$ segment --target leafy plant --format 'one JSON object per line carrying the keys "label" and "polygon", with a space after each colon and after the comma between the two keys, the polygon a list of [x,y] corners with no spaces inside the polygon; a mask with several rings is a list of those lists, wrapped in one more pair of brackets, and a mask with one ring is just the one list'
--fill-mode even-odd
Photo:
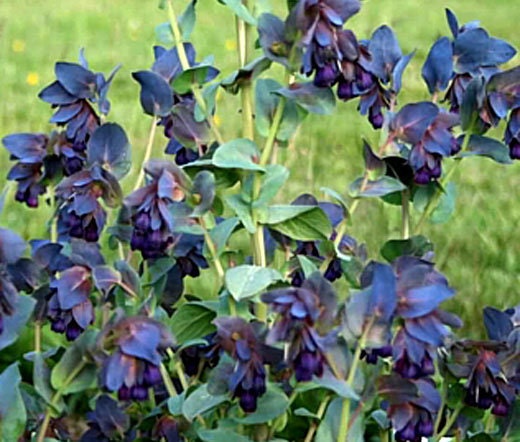
{"label": "leafy plant", "polygon": [[[40,92],[39,97],[54,108],[52,133],[16,133],[1,140],[15,163],[7,175],[18,187],[14,198],[35,211],[42,203],[53,207],[47,238],[29,238],[30,247],[17,233],[0,228],[0,345],[8,362],[0,376],[0,436],[2,440],[163,441],[279,440],[330,441],[440,441],[445,435],[460,440],[518,441],[520,374],[520,305],[503,311],[488,306],[483,313],[488,340],[461,339],[454,335],[462,320],[440,306],[457,293],[434,265],[433,245],[422,233],[425,222],[444,222],[450,217],[456,196],[451,176],[464,158],[484,156],[504,165],[520,158],[520,67],[501,69],[517,52],[509,43],[489,35],[476,21],[460,26],[452,10],[445,11],[451,36],[440,37],[432,46],[421,69],[431,100],[400,104],[403,74],[415,53],[403,54],[394,31],[386,25],[376,29],[368,39],[360,39],[344,24],[362,8],[358,0],[288,0],[286,19],[258,11],[253,0],[219,0],[236,23],[239,66],[235,72],[221,74],[209,56],[200,62],[189,38],[201,5],[192,0],[179,16],[177,0],[160,1],[169,21],[156,27],[157,37],[173,47],[155,46],[150,69],[131,73],[140,88],[141,109],[151,120],[144,161],[130,193],[120,183],[132,168],[130,141],[121,125],[108,121],[108,90],[119,67],[107,76],[90,70],[82,51],[79,63],[59,62],[55,65],[56,80]],[[334,111],[337,101],[357,100],[359,111],[382,136],[379,148],[363,141],[364,174],[352,180],[348,196],[334,189],[322,189],[327,201],[305,193],[289,203],[280,194],[291,172],[277,161],[276,151],[291,141],[309,113],[324,115]],[[356,208],[366,197],[401,207],[401,235],[381,245],[383,263],[348,233]],[[241,131],[234,140],[224,138],[214,116],[218,94],[241,95]],[[7,354],[9,346],[21,344],[32,332],[35,345],[23,356],[31,365]],[[164,157],[150,158],[158,127],[164,132]],[[273,64],[285,70],[284,84],[266,76]],[[192,279],[201,277],[205,287],[191,294]],[[411,220],[410,204],[420,212],[420,218]],[[502,141],[490,136],[503,128],[506,123]]]}

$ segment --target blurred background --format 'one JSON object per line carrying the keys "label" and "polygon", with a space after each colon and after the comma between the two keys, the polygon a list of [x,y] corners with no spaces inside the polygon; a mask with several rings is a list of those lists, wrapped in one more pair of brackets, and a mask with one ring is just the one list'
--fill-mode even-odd
{"label": "blurred background", "polygon": [[[132,173],[124,179],[123,186],[130,190],[143,156],[150,120],[140,109],[138,84],[131,79],[131,72],[150,68],[153,60],[152,46],[157,43],[154,28],[167,20],[165,12],[159,9],[157,0],[91,0],[87,2],[74,2],[67,0],[1,0],[0,8],[0,138],[12,132],[49,132],[52,128],[48,121],[52,113],[48,106],[37,98],[37,92],[54,80],[54,62],[59,61],[77,61],[79,51],[83,46],[91,71],[108,73],[116,64],[123,64],[108,94],[113,107],[107,121],[116,121],[124,127],[132,143],[134,162]],[[520,164],[502,166],[480,157],[464,160],[454,175],[457,188],[455,213],[449,222],[440,225],[426,224],[422,233],[434,242],[437,263],[459,294],[444,306],[456,312],[465,320],[465,331],[477,338],[481,332],[481,309],[487,305],[503,308],[520,303],[520,200]],[[399,104],[428,99],[428,93],[420,74],[422,64],[431,45],[438,37],[449,34],[444,8],[453,9],[462,24],[477,19],[494,36],[505,39],[519,49],[520,2],[508,0],[384,0],[367,0],[362,2],[361,12],[346,24],[360,39],[369,38],[373,30],[381,24],[387,24],[395,30],[404,54],[416,50],[416,55],[405,72]],[[348,184],[362,173],[361,141],[363,136],[377,146],[379,134],[356,111],[357,103],[338,103],[336,114],[329,116],[308,118],[291,147],[280,150],[279,160],[291,169],[291,178],[279,200],[287,203],[303,192],[312,192],[319,198],[325,198],[319,189],[325,185],[346,196]],[[198,18],[192,39],[200,59],[212,54],[223,78],[233,71],[237,65],[234,19],[229,10],[214,0],[199,0],[197,7]],[[399,237],[400,209],[375,200],[362,202],[355,214],[350,234],[367,245],[371,258],[380,260],[379,249],[385,240]],[[50,212],[43,206],[35,211],[14,202],[12,186],[0,217],[0,225],[16,230],[26,238],[43,237]],[[240,135],[239,98],[222,92],[218,99],[216,119],[227,139]],[[258,11],[272,10],[285,15],[285,0],[258,0]],[[0,188],[4,187],[6,174],[11,166],[4,148],[0,152]],[[155,139],[154,156],[161,156],[167,141],[160,135]],[[178,0],[177,11],[183,10],[188,1]],[[506,68],[519,64],[518,54]],[[446,160],[445,170],[452,165]],[[496,133],[503,134],[503,126]]]}

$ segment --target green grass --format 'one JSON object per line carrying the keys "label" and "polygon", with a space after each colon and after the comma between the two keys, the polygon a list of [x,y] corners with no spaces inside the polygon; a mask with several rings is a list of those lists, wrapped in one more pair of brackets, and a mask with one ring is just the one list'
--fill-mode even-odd
{"label": "green grass", "polygon": [[[108,119],[122,124],[132,140],[135,165],[140,165],[151,119],[141,113],[138,98],[138,86],[130,77],[130,72],[149,68],[153,58],[154,26],[166,20],[165,13],[157,8],[157,1],[129,0],[124,1],[92,0],[88,2],[15,0],[0,1],[0,54],[2,78],[0,93],[0,137],[13,132],[48,131],[51,112],[47,105],[36,98],[38,91],[53,80],[53,65],[56,60],[76,61],[80,47],[84,47],[92,70],[107,72],[120,62],[123,66],[111,88],[112,111]],[[446,225],[426,225],[423,233],[434,241],[438,264],[459,294],[449,305],[465,319],[467,329],[478,333],[481,322],[481,309],[486,305],[506,307],[520,302],[519,278],[520,262],[516,236],[520,218],[519,187],[520,183],[519,164],[504,167],[483,159],[467,159],[454,176],[459,191],[454,217]],[[416,49],[416,55],[404,77],[405,91],[400,99],[401,104],[429,98],[419,72],[430,45],[439,36],[448,34],[443,8],[451,7],[462,22],[478,19],[493,34],[520,46],[517,29],[520,6],[509,0],[453,0],[440,2],[420,0],[375,1],[366,0],[361,13],[348,23],[360,38],[368,37],[378,25],[385,23],[395,28],[405,54]],[[280,152],[280,158],[291,164],[292,178],[282,196],[287,202],[303,191],[318,192],[322,186],[331,187],[345,194],[349,183],[361,172],[361,138],[366,137],[377,145],[378,135],[356,111],[356,103],[340,103],[336,114],[329,117],[310,117],[301,130],[293,148]],[[200,58],[214,53],[217,65],[226,76],[235,68],[237,55],[227,48],[234,40],[233,17],[214,0],[201,0],[199,4],[199,17],[193,37]],[[374,201],[365,201],[356,213],[351,233],[361,241],[367,243],[371,257],[378,259],[378,249],[385,240],[399,236],[399,209]],[[44,234],[48,210],[32,211],[8,201],[0,219],[2,225],[15,229],[27,237]],[[225,138],[237,137],[240,131],[239,98],[222,94],[217,108]],[[0,154],[3,169],[0,186],[10,165],[7,154],[2,150]],[[165,143],[161,137],[156,140],[155,151],[159,156]],[[135,172],[122,183],[129,189]],[[282,0],[271,0],[271,4],[282,10]],[[187,2],[179,1],[179,10]]]}

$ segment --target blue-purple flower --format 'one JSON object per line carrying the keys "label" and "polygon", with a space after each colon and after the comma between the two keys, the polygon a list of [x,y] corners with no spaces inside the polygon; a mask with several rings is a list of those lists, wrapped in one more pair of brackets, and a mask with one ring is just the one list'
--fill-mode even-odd
{"label": "blue-purple flower", "polygon": [[255,412],[258,398],[266,393],[266,372],[263,363],[263,358],[261,352],[261,344],[251,324],[247,323],[242,318],[232,317],[219,317],[214,322],[217,327],[217,333],[215,339],[217,345],[229,354],[235,361],[234,367],[228,381],[228,386],[233,398],[238,398],[240,406],[245,412]]}
{"label": "blue-purple flower", "polygon": [[267,344],[273,344],[277,342],[287,342],[289,345],[286,357],[288,365],[294,370],[296,379],[300,381],[310,381],[314,375],[319,377],[323,374],[326,363],[325,352],[328,346],[335,342],[337,332],[331,331],[322,335],[317,331],[321,328],[329,328],[336,311],[336,297],[332,286],[319,273],[315,273],[308,279],[303,282],[301,287],[292,287],[284,289],[276,289],[262,295],[262,301],[271,305],[272,310],[279,315],[269,332],[266,340]]}
{"label": "blue-purple flower", "polygon": [[520,159],[520,107],[513,109],[510,115],[508,120],[504,138],[505,143],[509,146],[510,152],[510,157],[513,159]]}
{"label": "blue-purple flower", "polygon": [[166,349],[173,346],[173,339],[171,335],[161,323],[147,317],[137,316],[123,319],[106,329],[101,336],[101,345],[106,346],[105,350],[112,353],[105,353],[100,376],[100,381],[103,387],[110,391],[117,391],[119,400],[147,400],[149,389],[162,383],[162,378],[159,366]]}

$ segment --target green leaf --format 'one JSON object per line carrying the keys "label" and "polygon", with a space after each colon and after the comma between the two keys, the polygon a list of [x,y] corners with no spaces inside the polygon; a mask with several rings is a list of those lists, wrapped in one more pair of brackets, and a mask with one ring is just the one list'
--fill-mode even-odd
{"label": "green leaf", "polygon": [[[96,386],[96,372],[94,364],[84,364],[84,359],[90,348],[94,345],[98,333],[93,330],[87,330],[65,351],[60,360],[53,368],[51,374],[51,384],[53,388],[64,393],[68,393],[80,391]],[[81,365],[85,365],[78,373],[77,370]]]}
{"label": "green leaf", "polygon": [[205,87],[202,94],[206,108],[206,112],[203,111],[197,102],[195,106],[194,113],[195,121],[199,123],[205,121],[208,115],[213,115],[215,107],[216,96],[220,85],[217,81],[216,83],[210,84]]}
{"label": "green leaf", "polygon": [[188,420],[192,421],[197,416],[206,412],[228,400],[228,395],[225,394],[221,395],[211,395],[207,389],[207,383],[199,387],[186,398],[182,406],[182,413]]}
{"label": "green leaf", "polygon": [[500,419],[498,423],[501,431],[500,432],[503,436],[502,442],[516,442],[520,440],[520,400],[517,399],[512,405],[512,409],[506,417],[502,419]]}
{"label": "green leaf", "polygon": [[174,44],[175,40],[173,32],[171,26],[169,22],[165,22],[160,24],[155,27],[155,37],[158,42],[165,45],[169,46]]}
{"label": "green leaf", "polygon": [[346,381],[338,379],[334,377],[330,376],[324,376],[320,378],[314,376],[313,382],[320,387],[327,389],[346,399],[350,399],[359,400],[359,397],[355,391],[348,385]]}
{"label": "green leaf", "polygon": [[361,177],[357,179],[350,185],[349,190],[350,195],[354,198],[369,197],[379,197],[398,191],[406,189],[406,187],[403,183],[396,179],[388,176],[383,176],[375,180],[365,180],[365,178]]}
{"label": "green leaf", "polygon": [[212,332],[216,329],[212,322],[216,316],[215,312],[206,307],[197,303],[186,303],[181,306],[174,314],[171,321],[173,333],[179,343],[183,343],[190,340],[201,338]]}
{"label": "green leaf", "polygon": [[197,432],[198,436],[205,442],[251,442],[251,439],[245,436],[239,434],[229,429],[216,428],[218,429],[207,430],[209,429],[199,429]]}
{"label": "green leaf", "polygon": [[251,215],[251,209],[249,204],[243,200],[242,196],[238,194],[225,196],[225,200],[229,207],[233,210],[240,220],[247,231],[252,234],[256,232],[256,227]]}
{"label": "green leaf", "polygon": [[[279,83],[271,79],[260,79],[256,82],[255,91],[255,124],[260,135],[267,137],[271,128],[276,110],[280,101],[280,97],[275,92],[283,88]],[[287,141],[292,137],[299,126],[308,113],[293,101],[287,100],[285,104],[280,125],[275,138],[280,141]]]}
{"label": "green leaf", "polygon": [[247,425],[260,424],[267,422],[279,416],[286,411],[289,406],[289,400],[285,394],[275,389],[269,389],[266,393],[258,399],[257,407],[256,411],[241,418],[233,418],[236,422]]}
{"label": "green leaf", "polygon": [[236,139],[219,146],[214,155],[212,161],[213,165],[220,168],[233,168],[245,170],[260,171],[265,171],[264,167],[257,164],[260,157],[260,153],[256,144],[252,141],[248,139]]}
{"label": "green leaf", "polygon": [[[35,389],[42,398],[49,404],[50,404],[54,391],[51,385],[50,378],[50,370],[44,359],[44,355],[39,352],[35,352],[33,362],[33,380]],[[63,400],[61,397],[57,404],[54,404],[55,409],[59,412],[63,410],[65,405]]]}
{"label": "green leaf", "polygon": [[433,251],[433,244],[425,237],[421,235],[417,235],[405,240],[390,240],[385,243],[381,249],[381,254],[388,262],[392,262],[398,257],[406,255],[420,257],[428,252]]}
{"label": "green leaf", "polygon": [[259,207],[268,203],[273,199],[287,180],[289,176],[289,171],[285,166],[274,164],[266,166],[266,172],[262,177],[262,181],[259,196],[253,204],[253,207]]}
{"label": "green leaf", "polygon": [[443,223],[449,220],[455,209],[456,193],[456,186],[454,182],[451,182],[446,185],[445,191],[442,195],[436,208],[433,212],[430,218],[430,221],[435,224]]}
{"label": "green leaf", "polygon": [[17,363],[13,363],[3,371],[0,377],[0,389],[1,393],[0,398],[0,441],[5,442],[12,442],[17,441],[24,431],[27,417],[25,406],[19,388],[21,381],[21,377]]}
{"label": "green leaf", "polygon": [[240,301],[248,298],[260,292],[276,281],[283,279],[282,275],[277,270],[258,266],[248,265],[240,265],[242,266],[233,267],[227,270],[225,276],[225,283],[228,290],[236,301]]}
{"label": "green leaf", "polygon": [[[234,72],[221,81],[220,85],[229,93],[236,95],[244,84],[249,84],[255,80],[260,74],[269,68],[271,64],[271,60],[270,60],[264,56],[262,56],[250,62],[242,68]],[[258,114],[254,116],[258,119]]]}
{"label": "green leaf", "polygon": [[239,218],[235,217],[231,217],[226,219],[215,226],[209,233],[212,240],[215,246],[218,257],[225,251],[226,245],[231,235],[239,223],[240,222]]}
{"label": "green leaf", "polygon": [[260,217],[261,222],[268,225],[271,229],[275,230],[296,240],[309,241],[329,238],[332,233],[332,227],[326,214],[318,206],[292,206],[273,206],[269,207],[264,218]]}
{"label": "green leaf", "polygon": [[193,85],[202,85],[205,83],[208,72],[208,70],[213,67],[207,63],[201,63],[196,66],[193,66],[185,70],[179,75],[173,79],[172,86],[175,92],[182,95],[190,92]]}
{"label": "green leaf", "polygon": [[469,141],[467,148],[459,154],[459,157],[474,156],[474,155],[483,156],[502,164],[511,164],[512,161],[509,155],[509,148],[504,143],[489,137],[478,135],[471,135]]}
{"label": "green leaf", "polygon": [[321,187],[320,190],[322,192],[335,200],[342,208],[345,216],[348,216],[348,206],[345,200],[342,196],[342,195],[333,189],[326,187]]}
{"label": "green leaf", "polygon": [[215,184],[215,178],[213,174],[206,170],[198,172],[193,181],[192,193],[199,196],[199,200],[193,211],[192,216],[198,217],[211,210],[216,193]]}
{"label": "green leaf", "polygon": [[176,416],[180,416],[183,414],[182,410],[183,404],[185,400],[185,392],[184,390],[181,394],[173,397],[170,397],[167,402],[168,410],[172,415]]}
{"label": "green leaf", "polygon": [[296,416],[300,416],[318,419],[320,419],[320,418],[317,414],[313,413],[307,409],[302,407],[300,407],[294,411],[294,413]]}
{"label": "green leaf", "polygon": [[308,256],[298,254],[297,257],[299,263],[302,270],[304,274],[305,278],[307,278],[315,272],[318,271],[318,268],[312,260],[307,257]]}
{"label": "green leaf", "polygon": [[335,96],[331,88],[323,88],[315,86],[311,81],[307,83],[295,83],[288,88],[279,89],[276,93],[285,97],[289,100],[293,100],[298,105],[309,112],[321,115],[328,115],[333,113],[336,101]]}
{"label": "green leaf", "polygon": [[241,19],[251,25],[256,26],[257,22],[256,18],[252,14],[246,7],[242,2],[242,0],[219,0],[220,3],[224,4],[228,7]]}
{"label": "green leaf", "polygon": [[196,15],[195,6],[198,0],[192,0],[178,19],[178,23],[181,30],[182,38],[183,41],[189,41],[191,36],[192,31],[193,31],[196,19]]}

